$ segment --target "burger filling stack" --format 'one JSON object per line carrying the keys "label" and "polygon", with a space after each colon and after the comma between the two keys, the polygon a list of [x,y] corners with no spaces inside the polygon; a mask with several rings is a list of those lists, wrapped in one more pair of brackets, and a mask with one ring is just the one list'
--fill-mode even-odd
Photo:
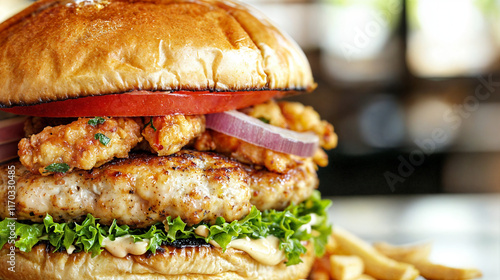
{"label": "burger filling stack", "polygon": [[308,276],[315,256],[321,256],[331,230],[326,214],[329,201],[322,200],[318,191],[317,167],[329,164],[324,149],[334,148],[338,141],[332,125],[321,119],[313,108],[281,99],[288,95],[312,91],[315,87],[308,62],[300,48],[259,13],[241,3],[218,0],[41,0],[0,25],[0,106],[3,111],[28,116],[23,127],[25,136],[17,145],[18,158],[0,166],[0,279],[302,279]]}

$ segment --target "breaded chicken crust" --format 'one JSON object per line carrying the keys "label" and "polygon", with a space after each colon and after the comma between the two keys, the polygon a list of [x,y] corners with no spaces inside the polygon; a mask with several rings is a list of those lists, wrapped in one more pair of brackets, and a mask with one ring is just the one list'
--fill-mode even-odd
{"label": "breaded chicken crust", "polygon": [[18,162],[4,165],[0,169],[0,216],[4,218],[9,216],[8,207],[8,165],[15,165],[16,198],[15,196],[16,217],[20,220],[42,221],[47,212],[57,221],[80,221],[89,213],[100,219],[102,224],[110,224],[115,218],[118,223],[136,227],[146,227],[165,220],[167,216],[178,217],[190,225],[202,222],[214,223],[217,217],[221,216],[228,221],[239,220],[248,214],[253,204],[260,210],[273,209],[283,209],[291,203],[298,203],[308,198],[313,190],[317,187],[318,181],[313,164],[310,160],[283,174],[274,173],[263,169],[256,169],[225,157],[214,153],[183,150],[172,155],[161,157],[143,154],[131,154],[130,159],[117,159],[91,171],[75,170],[66,174],[56,174],[49,176],[43,176],[31,173]]}
{"label": "breaded chicken crust", "polygon": [[156,153],[161,156],[173,154],[181,149],[195,138],[201,135],[202,132],[205,131],[205,115],[169,115],[165,116],[145,118],[146,125],[142,132],[145,139],[149,142],[152,152]]}
{"label": "breaded chicken crust", "polygon": [[[75,168],[89,170],[96,166],[100,166],[116,157],[121,158],[127,157],[130,150],[134,147],[142,140],[141,131],[142,122],[140,119],[126,118],[103,118],[104,122],[93,125],[89,124],[90,118],[81,118],[69,124],[52,127],[46,127],[43,131],[28,138],[24,138],[18,143],[20,162],[33,173],[48,175],[53,173],[46,169],[50,164],[59,163],[66,163],[71,171]],[[107,138],[108,142],[100,140],[98,136]]]}
{"label": "breaded chicken crust", "polygon": [[284,173],[288,170],[297,166],[304,158],[271,150],[266,148],[260,147],[237,138],[211,130],[207,130],[195,141],[194,146],[197,150],[204,151],[208,151],[213,150],[247,164],[254,164],[266,167],[268,170],[279,173]]}

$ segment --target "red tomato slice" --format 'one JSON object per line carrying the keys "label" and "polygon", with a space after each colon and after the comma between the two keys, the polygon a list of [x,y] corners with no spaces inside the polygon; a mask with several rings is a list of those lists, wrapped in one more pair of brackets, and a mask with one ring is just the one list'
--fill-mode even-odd
{"label": "red tomato slice", "polygon": [[247,107],[256,104],[264,102],[275,96],[284,95],[284,91],[254,91],[232,92],[210,92],[206,91],[200,92],[159,92],[135,91],[128,93],[86,97],[61,101],[51,102],[28,106],[19,106],[0,109],[3,111],[21,115],[25,115],[45,117],[83,117],[106,116],[157,116],[173,114],[204,114],[220,112]]}

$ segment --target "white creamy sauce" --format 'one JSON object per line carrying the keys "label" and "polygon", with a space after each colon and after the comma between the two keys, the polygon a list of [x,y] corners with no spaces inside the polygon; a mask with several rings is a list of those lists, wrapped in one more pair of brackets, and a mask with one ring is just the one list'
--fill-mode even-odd
{"label": "white creamy sauce", "polygon": [[[252,239],[248,237],[234,240],[228,244],[227,248],[232,248],[244,251],[257,261],[266,265],[276,265],[280,263],[285,259],[285,255],[283,251],[279,249],[279,239],[274,236],[269,236],[266,238],[256,239]],[[106,237],[103,242],[103,247],[114,256],[122,258],[128,255],[126,254],[141,255],[147,252],[147,248],[149,244],[149,240],[147,239],[134,243],[134,239],[129,235],[115,238],[113,241]],[[197,235],[207,237],[209,233],[207,226],[199,226],[194,230]],[[213,240],[209,243],[216,247],[221,247]],[[70,250],[72,251],[75,249],[70,246]]]}
{"label": "white creamy sauce", "polygon": [[[194,232],[198,235],[205,237],[207,237],[209,234],[209,230],[207,226],[202,225],[195,228]],[[213,240],[212,240],[208,243],[215,247],[220,248],[219,244]]]}
{"label": "white creamy sauce", "polygon": [[149,243],[149,239],[144,239],[143,241],[135,242],[134,244],[134,240],[129,234],[124,236],[115,238],[113,241],[106,237],[103,242],[103,247],[110,253],[114,256],[122,258],[128,254],[137,255],[141,255],[146,253]]}
{"label": "white creamy sauce", "polygon": [[197,227],[194,230],[194,232],[198,235],[205,237],[207,237],[209,234],[209,230],[207,226],[201,225]]}
{"label": "white creamy sauce", "polygon": [[67,250],[68,255],[69,254],[72,254],[76,248],[75,246],[71,245],[70,245]]}
{"label": "white creamy sauce", "polygon": [[[266,238],[256,239],[252,239],[248,237],[239,239],[233,240],[228,244],[227,248],[232,248],[241,250],[249,254],[252,258],[261,263],[267,265],[276,265],[280,263],[285,259],[285,255],[283,251],[279,249],[279,239],[274,236],[269,236]],[[194,230],[196,234],[204,237],[208,237],[209,231],[206,226],[199,226]],[[210,244],[216,247],[221,247],[216,242],[212,240]]]}
{"label": "white creamy sauce", "polygon": [[248,237],[234,240],[229,243],[228,248],[230,247],[244,251],[249,254],[252,258],[261,263],[267,265],[277,265],[285,259],[284,251],[279,250],[279,239],[274,236],[268,236],[267,238],[255,239],[251,239]]}
{"label": "white creamy sauce", "polygon": [[309,223],[303,225],[298,229],[304,231],[305,231],[309,234],[310,234],[312,230],[312,226],[316,226],[319,221],[318,216],[316,214],[312,213],[311,215],[311,219]]}

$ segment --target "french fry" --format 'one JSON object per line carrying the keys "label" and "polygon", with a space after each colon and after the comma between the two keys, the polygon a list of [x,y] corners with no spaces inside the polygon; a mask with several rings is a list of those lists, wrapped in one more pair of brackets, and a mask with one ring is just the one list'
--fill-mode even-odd
{"label": "french fry", "polygon": [[330,255],[352,255],[347,252],[341,249],[338,245],[336,239],[332,236],[334,235],[330,235],[328,241],[328,242],[325,248],[326,248],[326,253]]}
{"label": "french fry", "polygon": [[334,254],[338,247],[336,240],[330,235],[328,239],[328,241],[325,248],[326,248],[326,253],[329,254]]}
{"label": "french fry", "polygon": [[364,266],[363,262],[361,258],[357,256],[350,256],[334,255],[330,255],[331,272],[331,276],[333,279],[340,280],[355,279],[361,276],[364,270]]}
{"label": "french fry", "polygon": [[396,246],[386,243],[376,243],[374,246],[379,252],[394,260],[408,263],[414,265],[420,272],[423,277],[427,279],[468,279],[477,278],[482,276],[481,272],[477,269],[473,268],[455,268],[432,263],[427,259],[430,252],[430,245],[400,246]]}
{"label": "french fry", "polygon": [[429,262],[428,260],[415,262],[414,264],[420,271],[421,275],[425,278],[430,280],[465,279],[469,279],[478,278],[482,276],[482,272],[475,268],[455,268]]}
{"label": "french fry", "polygon": [[366,242],[357,237],[345,230],[335,226],[332,233],[340,249],[347,252],[352,255],[357,255],[363,260],[365,267],[365,273],[378,279],[394,279],[407,280],[416,279],[419,274],[418,270],[412,265],[401,263],[391,259],[380,253],[374,248]]}
{"label": "french fry", "polygon": [[[433,263],[428,260],[432,248],[432,244],[428,243],[406,246],[396,246],[382,242],[376,243],[372,246],[342,228],[335,227],[326,247],[326,255],[316,260],[309,280],[328,280],[332,279],[339,280],[360,280],[391,279],[412,280],[418,277],[419,273],[425,278],[430,280],[469,279],[477,278],[482,276],[481,272],[475,268],[455,268]],[[364,265],[364,275],[362,267]]]}
{"label": "french fry", "polygon": [[395,246],[385,242],[377,242],[372,245],[376,250],[380,252],[386,256],[392,259],[399,261],[408,262],[408,260],[412,260],[416,261],[423,260],[427,260],[429,256],[432,249],[432,243],[428,242],[429,243],[423,243],[414,245],[402,246]]}
{"label": "french fry", "polygon": [[377,280],[371,276],[366,274],[363,274],[358,277],[350,280]]}

